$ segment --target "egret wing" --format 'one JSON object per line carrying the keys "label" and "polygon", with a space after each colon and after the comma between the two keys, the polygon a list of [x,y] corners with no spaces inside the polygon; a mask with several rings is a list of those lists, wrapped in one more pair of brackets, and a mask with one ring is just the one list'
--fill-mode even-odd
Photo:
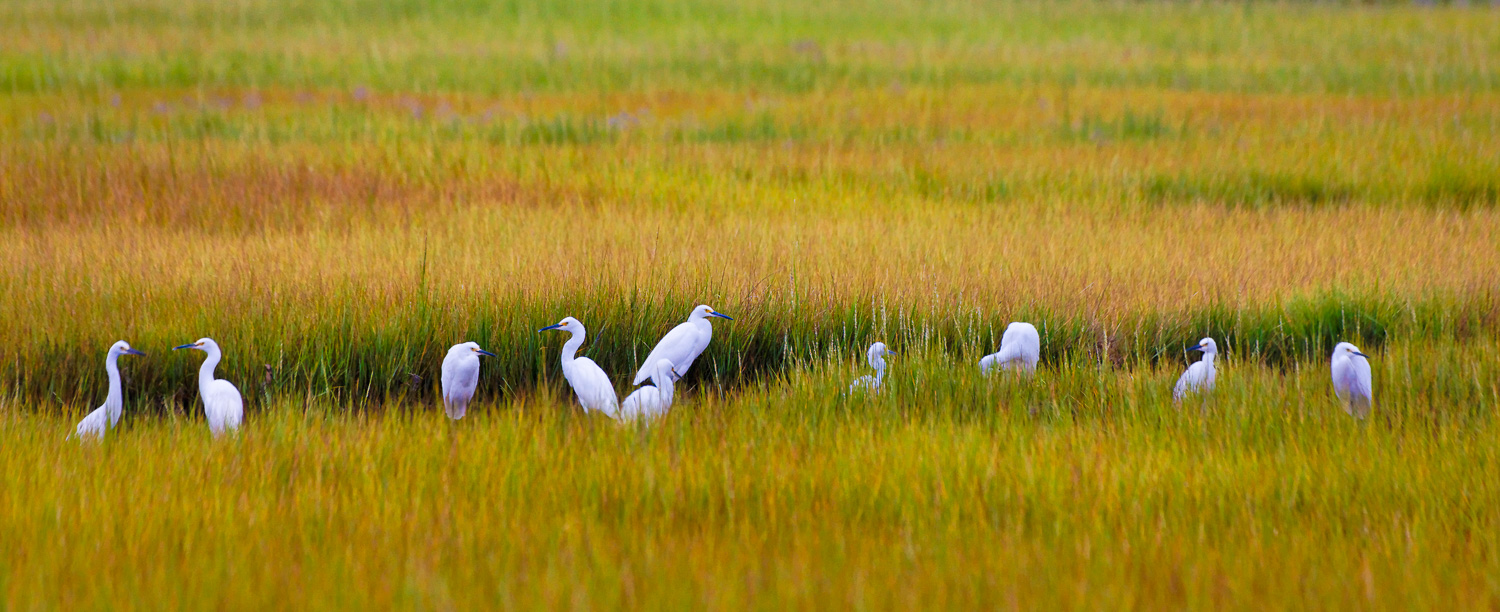
{"label": "egret wing", "polygon": [[233,384],[221,379],[213,381],[205,391],[204,395],[205,411],[212,432],[218,434],[228,430],[237,430],[240,426],[243,414],[243,400],[241,394]]}
{"label": "egret wing", "polygon": [[105,435],[107,428],[108,420],[106,412],[106,408],[102,406],[84,417],[78,424],[76,430],[76,436],[81,439],[92,437],[101,438]]}
{"label": "egret wing", "polygon": [[640,385],[650,378],[653,366],[661,359],[666,359],[677,365],[678,376],[685,375],[694,360],[703,349],[695,346],[697,331],[691,323],[686,322],[676,326],[663,337],[648,355],[632,381],[632,385]]}

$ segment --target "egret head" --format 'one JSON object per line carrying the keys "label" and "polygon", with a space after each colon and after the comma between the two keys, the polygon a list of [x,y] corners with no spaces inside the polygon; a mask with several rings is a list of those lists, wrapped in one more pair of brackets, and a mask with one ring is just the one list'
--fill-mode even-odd
{"label": "egret head", "polygon": [[890,350],[884,342],[875,342],[869,348],[867,352],[867,357],[872,364],[883,363],[884,357],[898,355],[895,351]]}
{"label": "egret head", "polygon": [[666,381],[668,382],[680,379],[680,375],[677,373],[673,364],[670,359],[660,359],[655,363],[654,374],[658,381]]}
{"label": "egret head", "polygon": [[458,353],[462,355],[466,354],[478,356],[480,355],[487,356],[496,356],[492,353],[481,349],[477,343],[471,341],[456,345],[450,349],[450,353]]}
{"label": "egret head", "polygon": [[733,318],[717,311],[707,305],[698,305],[690,315],[690,319],[699,319],[709,317],[714,317],[723,318],[729,320],[733,320]]}
{"label": "egret head", "polygon": [[1334,357],[1336,358],[1341,356],[1348,357],[1356,356],[1368,358],[1368,356],[1360,351],[1356,346],[1351,343],[1345,342],[1341,342],[1334,347]]}
{"label": "egret head", "polygon": [[1206,338],[1201,339],[1197,346],[1188,349],[1188,352],[1196,351],[1200,351],[1207,355],[1217,355],[1217,349],[1216,342],[1211,338]]}
{"label": "egret head", "polygon": [[133,355],[142,356],[146,354],[141,351],[134,349],[125,341],[121,340],[113,344],[109,350],[109,355]]}
{"label": "egret head", "polygon": [[582,331],[583,327],[582,323],[573,317],[569,316],[561,320],[559,323],[539,329],[538,331],[559,330],[576,333]]}
{"label": "egret head", "polygon": [[217,344],[210,338],[205,337],[200,339],[196,342],[182,345],[173,348],[173,350],[186,349],[192,349],[201,350],[207,352],[211,352],[218,349]]}

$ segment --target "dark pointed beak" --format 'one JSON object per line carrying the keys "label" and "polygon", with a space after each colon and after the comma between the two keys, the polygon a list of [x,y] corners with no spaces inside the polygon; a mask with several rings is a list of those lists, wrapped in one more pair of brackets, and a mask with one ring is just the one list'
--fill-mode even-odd
{"label": "dark pointed beak", "polygon": [[480,349],[476,349],[476,353],[480,355],[495,357],[496,355],[488,351]]}
{"label": "dark pointed beak", "polygon": [[1184,352],[1202,351],[1204,347],[1202,346],[1204,345],[1199,345],[1188,349]]}
{"label": "dark pointed beak", "polygon": [[733,318],[720,312],[715,311],[710,313],[710,316],[713,316],[730,320],[734,320]]}
{"label": "dark pointed beak", "polygon": [[123,350],[122,354],[131,355],[141,356],[145,356],[147,354],[137,349],[131,348]]}
{"label": "dark pointed beak", "polygon": [[558,329],[562,326],[559,324],[553,324],[555,325],[550,325],[546,327],[539,329],[538,332]]}
{"label": "dark pointed beak", "polygon": [[1367,358],[1368,360],[1369,356],[1363,353],[1358,351],[1354,351],[1353,354],[1356,355]]}
{"label": "dark pointed beak", "polygon": [[174,347],[172,350],[187,349],[196,348],[196,344],[192,343],[188,343],[190,344],[186,344]]}

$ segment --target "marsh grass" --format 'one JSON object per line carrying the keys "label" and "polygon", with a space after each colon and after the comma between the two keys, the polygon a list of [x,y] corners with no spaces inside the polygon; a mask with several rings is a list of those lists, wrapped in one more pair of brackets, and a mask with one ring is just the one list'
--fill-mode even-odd
{"label": "marsh grass", "polygon": [[[0,502],[0,608],[593,608],[1500,608],[1495,411],[1500,377],[1500,165],[1500,12],[1477,6],[709,1],[581,2],[150,0],[108,2],[0,2]],[[698,302],[734,315],[681,385],[681,404],[658,427],[614,427],[577,411],[557,369],[558,339],[534,331],[571,314],[591,331],[584,351],[618,381]],[[209,440],[195,391],[197,356],[167,350],[207,334],[227,349],[220,372],[249,398],[246,429],[234,439]],[[125,360],[125,424],[100,445],[62,439],[104,396],[103,349],[122,337],[151,355]],[[1374,355],[1376,413],[1367,423],[1349,420],[1330,399],[1327,354],[1346,339]],[[441,352],[466,339],[490,348],[470,418],[448,424],[434,404]],[[1013,319],[1036,322],[1044,339],[1037,379],[980,378],[973,365]],[[1176,406],[1168,396],[1189,344],[1206,335],[1224,347],[1217,393]],[[902,351],[880,397],[844,394],[876,338]]]}
{"label": "marsh grass", "polygon": [[11,605],[182,607],[268,605],[292,591],[306,607],[470,605],[675,607],[984,605],[1233,606],[1273,600],[1296,606],[1416,607],[1439,601],[1483,608],[1491,600],[1500,492],[1495,473],[1496,343],[1484,341],[1444,347],[1392,344],[1376,355],[1377,417],[1365,424],[1346,418],[1331,400],[1325,370],[1312,367],[1285,372],[1229,358],[1213,399],[1174,407],[1168,394],[1174,370],[1163,367],[1123,373],[1081,362],[1043,368],[1034,380],[980,376],[936,353],[911,352],[894,364],[884,394],[846,396],[853,355],[730,395],[692,392],[669,418],[653,428],[619,427],[588,417],[549,393],[486,403],[461,422],[449,424],[438,411],[347,411],[329,403],[280,403],[254,416],[238,438],[211,441],[198,419],[133,415],[103,444],[80,446],[61,439],[66,421],[0,410],[0,430],[10,443],[0,465],[0,503],[11,510],[0,540],[13,554],[2,585]]}

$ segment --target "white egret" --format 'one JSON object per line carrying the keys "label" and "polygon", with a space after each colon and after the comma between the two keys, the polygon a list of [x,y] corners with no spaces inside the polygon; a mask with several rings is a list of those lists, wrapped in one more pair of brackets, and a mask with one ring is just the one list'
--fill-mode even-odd
{"label": "white egret", "polygon": [[861,389],[867,389],[877,393],[881,387],[886,368],[885,357],[898,354],[896,352],[889,350],[883,342],[875,342],[867,351],[868,362],[876,371],[875,376],[867,375],[857,378],[851,385],[849,391],[852,393]]}
{"label": "white egret", "polygon": [[657,361],[652,374],[652,381],[655,386],[642,386],[627,397],[621,407],[621,420],[651,420],[664,416],[672,404],[674,391],[673,380],[677,375],[670,360],[662,359]]}
{"label": "white egret", "polygon": [[1190,348],[1187,352],[1200,351],[1204,354],[1201,360],[1189,366],[1185,373],[1180,377],[1173,391],[1173,397],[1175,401],[1180,401],[1189,393],[1206,393],[1212,391],[1216,380],[1215,358],[1217,354],[1216,342],[1211,338],[1203,338],[1197,346]]}
{"label": "white egret", "polygon": [[605,372],[593,361],[586,357],[576,357],[577,351],[585,340],[586,332],[584,325],[573,317],[567,317],[557,324],[545,327],[537,331],[560,330],[569,332],[572,336],[564,345],[561,352],[561,362],[564,376],[576,394],[580,403],[586,411],[598,411],[603,412],[612,419],[618,419],[618,400],[615,390]]}
{"label": "white egret", "polygon": [[199,386],[210,431],[216,436],[228,431],[237,431],[241,423],[243,412],[243,402],[241,394],[233,384],[226,380],[214,379],[214,372],[222,356],[221,350],[215,341],[209,338],[203,338],[193,343],[177,346],[172,350],[187,349],[200,350],[206,352],[206,357],[199,370]]}
{"label": "white egret", "polygon": [[79,439],[92,438],[102,439],[108,429],[115,427],[120,419],[123,407],[123,393],[121,379],[117,364],[118,357],[122,355],[133,355],[142,356],[146,354],[133,348],[126,342],[122,340],[113,344],[107,352],[105,364],[108,380],[108,391],[104,404],[90,413],[77,424],[76,435]]}
{"label": "white egret", "polygon": [[1354,344],[1343,342],[1335,346],[1331,362],[1331,373],[1336,396],[1347,413],[1359,419],[1364,419],[1369,413],[1372,403],[1372,373],[1367,357]]}
{"label": "white egret", "polygon": [[718,312],[706,305],[699,305],[691,312],[687,321],[675,327],[662,338],[647,357],[640,370],[636,373],[632,385],[639,385],[650,377],[657,362],[663,358],[673,362],[677,377],[686,375],[693,362],[706,348],[711,341],[713,329],[708,317],[715,317],[732,320],[730,316]]}
{"label": "white egret", "polygon": [[1023,322],[1011,322],[1002,336],[1000,350],[984,357],[979,362],[981,373],[988,374],[992,369],[1013,370],[1030,374],[1034,373],[1040,354],[1040,339],[1038,331],[1032,324]]}
{"label": "white egret", "polygon": [[465,416],[467,405],[473,396],[477,385],[480,367],[479,356],[496,356],[492,353],[482,350],[476,342],[464,342],[450,348],[442,364],[441,377],[442,396],[446,414],[450,419],[459,420]]}

